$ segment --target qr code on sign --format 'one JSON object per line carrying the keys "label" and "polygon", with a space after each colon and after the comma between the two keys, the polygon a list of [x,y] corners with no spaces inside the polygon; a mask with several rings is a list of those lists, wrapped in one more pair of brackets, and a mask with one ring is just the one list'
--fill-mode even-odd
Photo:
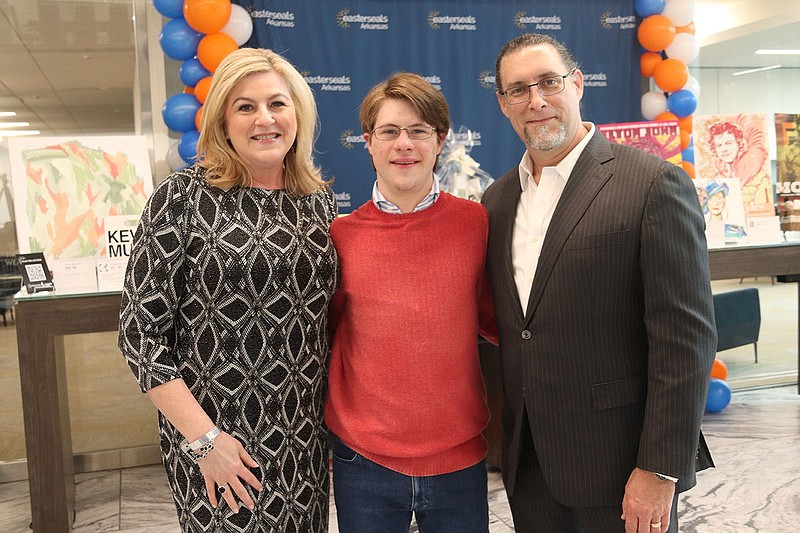
{"label": "qr code on sign", "polygon": [[30,282],[38,282],[46,280],[46,276],[41,264],[34,264],[32,265],[24,265]]}

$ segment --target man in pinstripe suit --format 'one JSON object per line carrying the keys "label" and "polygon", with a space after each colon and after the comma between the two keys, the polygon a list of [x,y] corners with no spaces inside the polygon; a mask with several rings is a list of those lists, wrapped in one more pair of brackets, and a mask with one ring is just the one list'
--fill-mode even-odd
{"label": "man in pinstripe suit", "polygon": [[568,49],[550,37],[532,34],[518,37],[504,46],[496,64],[497,97],[502,111],[526,146],[521,162],[489,188],[482,199],[490,214],[488,264],[499,328],[503,386],[506,398],[503,415],[503,474],[517,532],[616,532],[661,533],[677,531],[677,494],[695,485],[695,471],[713,464],[699,430],[716,342],[703,216],[691,180],[679,167],[634,149],[610,143],[579,115],[584,77]]}

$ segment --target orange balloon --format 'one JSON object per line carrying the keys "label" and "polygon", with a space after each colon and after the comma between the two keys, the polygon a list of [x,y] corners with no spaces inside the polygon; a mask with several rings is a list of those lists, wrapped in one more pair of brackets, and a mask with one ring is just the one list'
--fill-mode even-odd
{"label": "orange balloon", "polygon": [[689,147],[689,146],[691,142],[691,137],[690,133],[686,132],[687,131],[680,130],[680,137],[681,149],[684,150]]}
{"label": "orange balloon", "polygon": [[695,168],[693,164],[687,161],[682,161],[681,164],[682,167],[690,177],[690,178],[694,179],[695,177]]}
{"label": "orange balloon", "polygon": [[656,84],[661,90],[667,93],[671,93],[679,90],[687,83],[689,76],[689,72],[687,67],[682,61],[675,59],[666,59],[656,66],[653,77]]}
{"label": "orange balloon", "polygon": [[723,380],[727,379],[728,370],[726,364],[722,360],[715,358],[712,368],[711,373],[711,378],[715,378]]}
{"label": "orange balloon", "polygon": [[195,94],[195,89],[192,87],[184,87],[183,92],[183,93],[188,94]]}
{"label": "orange balloon", "polygon": [[236,50],[238,46],[232,37],[224,33],[218,32],[204,36],[201,40],[198,46],[197,57],[203,67],[210,72],[214,72],[221,62],[227,55]]}
{"label": "orange balloon", "polygon": [[656,52],[646,52],[641,55],[640,62],[640,70],[643,77],[652,77],[654,73],[656,66],[661,63],[664,59],[660,53]]}
{"label": "orange balloon", "polygon": [[196,129],[198,132],[201,131],[201,127],[200,127],[203,109],[202,105],[196,113],[195,120]]}
{"label": "orange balloon", "polygon": [[670,19],[662,15],[652,15],[643,19],[640,24],[637,33],[640,44],[646,49],[653,52],[664,50],[672,41],[676,33],[676,29]]}
{"label": "orange balloon", "polygon": [[676,27],[676,33],[688,33],[692,35],[695,35],[695,26],[694,22],[690,22],[689,24],[682,26],[680,26]]}
{"label": "orange balloon", "polygon": [[201,104],[204,104],[208,94],[209,89],[211,85],[212,77],[210,76],[206,76],[197,82],[194,94]]}
{"label": "orange balloon", "polygon": [[665,111],[660,114],[656,116],[654,120],[657,121],[673,121],[678,120],[678,117],[674,114],[673,113],[668,111]]}
{"label": "orange balloon", "polygon": [[231,10],[231,4],[230,0],[185,0],[183,6],[184,17],[187,24],[198,32],[208,34],[214,33],[220,30],[226,25],[230,18]]}
{"label": "orange balloon", "polygon": [[693,129],[693,123],[692,114],[682,118],[678,118],[679,126],[680,130],[690,133],[692,133]]}

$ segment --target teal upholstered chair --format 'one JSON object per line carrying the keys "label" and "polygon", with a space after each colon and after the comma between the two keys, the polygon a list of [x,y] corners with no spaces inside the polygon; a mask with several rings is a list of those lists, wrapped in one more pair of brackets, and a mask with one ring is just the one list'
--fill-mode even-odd
{"label": "teal upholstered chair", "polygon": [[718,337],[717,352],[753,343],[755,354],[755,363],[758,362],[757,342],[759,337],[761,320],[760,303],[758,289],[748,288],[713,295],[716,326]]}

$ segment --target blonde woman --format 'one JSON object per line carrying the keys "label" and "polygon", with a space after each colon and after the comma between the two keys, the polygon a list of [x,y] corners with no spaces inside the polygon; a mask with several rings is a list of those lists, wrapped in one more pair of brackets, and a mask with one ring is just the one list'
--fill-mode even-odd
{"label": "blonde woman", "polygon": [[322,417],[323,385],[327,349],[326,330],[327,304],[336,284],[338,265],[328,229],[336,214],[335,200],[311,157],[317,122],[316,106],[310,89],[294,66],[270,50],[240,49],[227,57],[215,73],[203,112],[198,150],[202,156],[196,164],[169,176],[154,192],[143,213],[129,262],[122,301],[119,345],[141,387],[158,408],[163,460],[183,531],[268,532],[325,532],[328,525],[328,479],[326,437]]}

